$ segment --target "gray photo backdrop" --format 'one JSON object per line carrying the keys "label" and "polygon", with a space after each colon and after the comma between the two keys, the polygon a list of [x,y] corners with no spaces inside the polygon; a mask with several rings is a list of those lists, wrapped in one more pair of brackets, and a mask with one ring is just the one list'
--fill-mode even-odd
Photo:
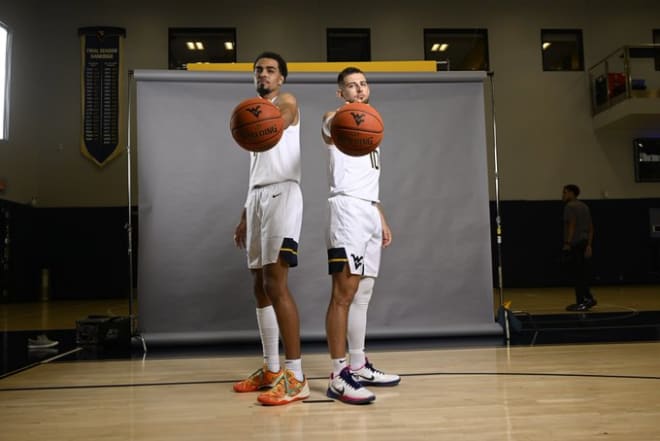
{"label": "gray photo backdrop", "polygon": [[[258,339],[251,277],[243,251],[234,248],[232,236],[247,194],[249,153],[236,146],[227,127],[233,108],[244,99],[255,96],[251,73],[163,71],[144,70],[135,72],[136,91],[139,212],[138,281],[139,331],[148,343],[181,345]],[[383,252],[381,270],[369,310],[368,337],[385,338],[476,335],[502,333],[493,318],[493,287],[491,263],[484,101],[484,73],[373,73],[368,75],[372,92],[371,103],[381,113],[386,130],[382,147],[381,199],[393,232],[393,244]],[[298,267],[290,270],[290,287],[300,310],[302,339],[323,339],[324,321],[330,290],[324,234],[328,185],[326,149],[320,138],[321,114],[341,104],[336,97],[336,73],[292,73],[283,89],[296,95],[301,110],[302,132],[302,188],[305,204]]]}

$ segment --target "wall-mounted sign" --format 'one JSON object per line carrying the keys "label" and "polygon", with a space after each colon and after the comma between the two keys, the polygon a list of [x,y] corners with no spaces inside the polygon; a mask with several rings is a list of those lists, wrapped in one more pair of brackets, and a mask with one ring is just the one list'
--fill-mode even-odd
{"label": "wall-mounted sign", "polygon": [[123,118],[123,101],[120,97],[121,84],[123,43],[126,33],[124,29],[113,27],[85,27],[78,30],[81,42],[81,153],[101,167],[105,165],[111,160],[122,152],[120,145],[120,125]]}

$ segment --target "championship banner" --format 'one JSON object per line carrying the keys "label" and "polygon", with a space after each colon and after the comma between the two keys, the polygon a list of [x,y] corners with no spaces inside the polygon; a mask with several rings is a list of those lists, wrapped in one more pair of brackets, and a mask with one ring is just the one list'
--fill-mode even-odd
{"label": "championship banner", "polygon": [[122,150],[119,145],[120,132],[120,125],[123,120],[123,101],[120,97],[122,65],[123,41],[126,34],[125,29],[113,27],[85,27],[77,29],[81,42],[81,153],[101,167],[120,154]]}

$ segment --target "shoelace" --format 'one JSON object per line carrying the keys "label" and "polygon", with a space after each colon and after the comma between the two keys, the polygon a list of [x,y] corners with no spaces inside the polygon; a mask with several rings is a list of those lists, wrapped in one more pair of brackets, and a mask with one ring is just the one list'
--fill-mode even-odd
{"label": "shoelace", "polygon": [[284,373],[279,379],[276,384],[274,388],[270,389],[272,390],[266,393],[268,394],[275,395],[279,393],[280,395],[283,389],[284,395],[288,394],[289,390],[289,385],[285,375]]}
{"label": "shoelace", "polygon": [[265,371],[261,368],[253,372],[248,378],[249,379],[259,379],[265,377]]}
{"label": "shoelace", "polygon": [[358,382],[355,379],[348,368],[346,368],[341,371],[339,375],[340,377],[346,384],[354,389],[358,389],[362,388],[362,385]]}
{"label": "shoelace", "polygon": [[284,391],[284,395],[288,395],[291,392],[296,392],[298,388],[294,386],[292,386],[288,375],[286,371],[285,371],[280,378],[276,386],[275,390],[277,391],[281,391],[282,389],[282,383],[284,383],[283,387]]}
{"label": "shoelace", "polygon": [[369,370],[382,375],[385,375],[385,373],[375,368],[374,368],[372,364],[368,362],[366,362],[365,365],[365,367]]}

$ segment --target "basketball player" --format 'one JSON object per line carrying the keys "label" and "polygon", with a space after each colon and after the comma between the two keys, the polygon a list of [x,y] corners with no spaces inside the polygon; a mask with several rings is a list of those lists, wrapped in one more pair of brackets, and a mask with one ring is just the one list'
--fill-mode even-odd
{"label": "basketball player", "polygon": [[[297,252],[302,220],[303,203],[301,189],[300,115],[296,99],[292,94],[279,91],[287,76],[287,64],[280,55],[267,51],[258,56],[253,64],[256,89],[259,96],[272,101],[280,109],[284,123],[284,132],[280,141],[272,149],[259,153],[251,153],[249,184],[247,199],[234,235],[234,241],[237,247],[246,249],[248,266],[253,274],[257,321],[263,350],[264,365],[246,379],[232,385],[235,392],[249,392],[269,388],[256,399],[264,405],[279,405],[306,398],[311,394],[302,370],[298,312],[296,304],[288,288],[288,268],[297,266]],[[280,366],[279,351],[279,337],[281,331],[285,354],[285,367]]]}
{"label": "basketball player", "polygon": [[[401,381],[398,375],[386,374],[374,368],[367,358],[364,351],[366,331],[367,310],[379,268],[382,247],[386,247],[392,242],[392,235],[379,202],[380,153],[379,148],[364,156],[350,156],[343,153],[334,145],[330,132],[331,121],[336,111],[325,113],[322,123],[322,137],[326,145],[329,158],[329,221],[327,233],[329,272],[332,278],[332,290],[326,317],[326,333],[332,364],[332,369],[326,394],[329,397],[353,404],[365,404],[375,400],[375,395],[364,386],[395,386]],[[337,95],[342,101],[368,103],[370,90],[364,73],[355,67],[348,67],[339,74]],[[346,358],[346,344],[347,338],[350,358],[348,364]]]}

